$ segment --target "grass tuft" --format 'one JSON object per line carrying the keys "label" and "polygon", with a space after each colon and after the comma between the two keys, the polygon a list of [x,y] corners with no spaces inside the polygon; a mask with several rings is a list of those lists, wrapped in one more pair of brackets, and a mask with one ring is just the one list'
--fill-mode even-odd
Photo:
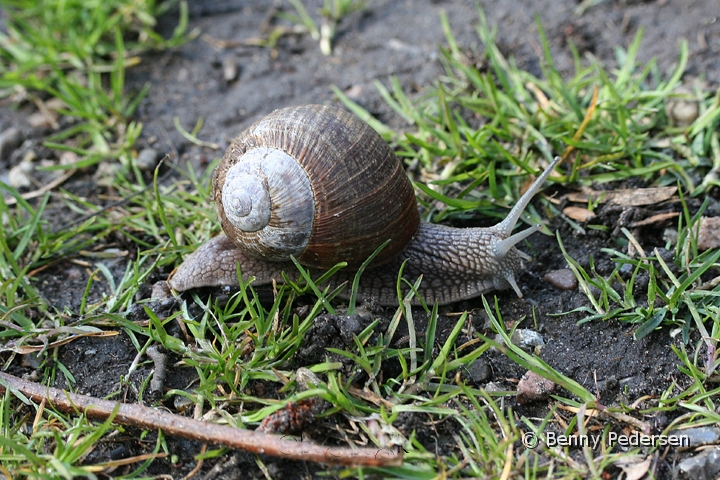
{"label": "grass tuft", "polygon": [[[0,348],[9,366],[20,353],[36,353],[40,380],[52,385],[60,374],[72,389],[74,375],[60,360],[57,348],[82,336],[125,333],[138,353],[135,362],[118,375],[140,400],[168,405],[177,401],[238,428],[251,428],[292,402],[318,397],[332,405],[326,413],[338,426],[328,440],[405,449],[404,466],[381,469],[346,468],[334,473],[347,477],[383,476],[405,478],[577,478],[605,476],[622,460],[654,454],[652,449],[617,450],[606,442],[610,431],[645,431],[647,418],[661,412],[674,417],[664,431],[717,423],[717,389],[712,386],[719,363],[715,348],[720,329],[720,290],[716,281],[720,251],[698,251],[697,228],[707,204],[692,214],[689,202],[718,185],[720,96],[694,85],[689,92],[678,91],[688,57],[687,44],[681,44],[676,69],[664,76],[654,63],[636,65],[642,31],[626,50],[617,49],[617,68],[611,70],[594,59],[577,59],[574,73],[557,72],[542,25],[537,24],[543,53],[541,78],[521,69],[496,46],[492,28],[479,8],[478,36],[484,47],[480,53],[461,49],[445,16],[440,17],[447,40],[441,54],[445,74],[421,98],[410,97],[396,78],[376,85],[385,102],[411,127],[406,133],[395,132],[335,90],[341,101],[393,143],[416,182],[426,221],[475,221],[484,216],[501,218],[521,193],[524,180],[560,152],[566,155],[567,175],[553,179],[585,186],[636,178],[661,186],[678,186],[683,196],[677,243],[637,256],[623,249],[638,242],[631,230],[620,230],[616,248],[605,250],[616,266],[606,277],[563,252],[589,301],[584,322],[615,319],[636,324],[636,339],[668,324],[683,340],[675,350],[681,363],[678,378],[660,397],[602,406],[590,391],[546,362],[512,344],[498,299],[483,299],[484,310],[503,345],[474,330],[470,312],[443,316],[436,304],[410,309],[418,282],[386,318],[357,305],[355,295],[344,305],[324,283],[341,265],[316,279],[298,263],[302,280],[277,286],[269,301],[242,279],[237,293],[189,294],[177,312],[164,314],[153,299],[136,300],[140,289],[159,269],[167,270],[219,229],[209,202],[212,165],[206,172],[182,171],[177,182],[165,186],[156,173],[151,184],[133,169],[133,146],[143,127],[130,119],[147,90],[127,94],[123,76],[142,50],[172,47],[186,40],[186,9],[181,2],[181,22],[172,39],[159,39],[152,31],[153,19],[163,8],[153,2],[8,1],[8,31],[0,38],[1,88],[30,97],[53,96],[64,101],[63,114],[77,119],[50,139],[48,147],[78,154],[77,167],[117,158],[135,177],[118,176],[114,185],[123,207],[100,210],[87,200],[63,191],[56,198],[84,220],[53,232],[48,226],[49,195],[31,204],[15,191],[0,185]],[[109,422],[95,423],[80,415],[62,415],[9,389],[0,400],[0,470],[6,477],[62,478],[110,476],[118,463],[92,463],[89,455],[102,440],[125,431]],[[511,399],[517,392],[472,387],[464,372],[490,350],[560,386],[543,417],[520,416]],[[319,379],[303,387],[294,360],[320,316],[368,316],[348,348],[329,347],[308,369]],[[43,298],[35,280],[39,272],[69,258],[80,262],[91,274],[77,306],[58,311]],[[147,377],[138,385],[129,382],[152,345],[161,345],[194,382],[150,400]],[[604,439],[600,450],[546,446],[549,433],[581,434],[593,431]],[[140,478],[170,450],[161,433],[145,449],[150,450],[125,477]],[[665,109],[669,98],[697,101],[699,116],[684,128],[674,123]],[[412,430],[401,432],[400,421],[418,421],[442,432],[453,441],[434,445]],[[524,213],[524,220],[533,225],[559,209],[549,198]],[[358,2],[328,2],[326,16],[337,22]],[[299,2],[293,2],[300,22],[321,32]],[[606,230],[603,225],[580,225],[560,216],[571,231]],[[546,442],[533,450],[522,443],[529,432]],[[123,251],[111,250],[100,240],[114,233]],[[198,459],[213,459],[227,452],[220,447],[198,454]],[[114,271],[105,260],[126,258],[125,267]],[[196,142],[200,124],[191,132],[179,129]],[[588,210],[596,209],[600,199],[589,199]],[[648,278],[646,289],[638,287],[640,276]]]}

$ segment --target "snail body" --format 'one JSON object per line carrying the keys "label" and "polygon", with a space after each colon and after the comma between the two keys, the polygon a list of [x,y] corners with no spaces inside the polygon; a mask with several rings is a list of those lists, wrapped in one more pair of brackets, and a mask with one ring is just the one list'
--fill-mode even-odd
{"label": "snail body", "polygon": [[213,238],[188,257],[168,279],[169,286],[178,291],[211,286],[237,286],[237,267],[238,263],[244,279],[255,277],[255,285],[283,281],[282,272],[294,280],[298,271],[290,260],[291,255],[314,272],[325,270],[343,261],[349,265],[330,278],[333,287],[352,282],[356,269],[385,242],[389,240],[360,280],[359,297],[373,297],[380,304],[393,305],[398,303],[397,280],[401,268],[405,279],[412,283],[422,274],[423,280],[418,291],[426,302],[444,304],[474,297],[492,290],[511,288],[522,298],[515,276],[528,256],[514,246],[536,231],[539,225],[515,234],[511,233],[524,209],[560,160],[556,158],[521,198],[505,220],[490,228],[456,228],[420,222],[412,185],[391,148],[370,126],[340,108],[308,105],[277,110],[252,125],[231,143],[213,177],[213,194],[225,234]]}

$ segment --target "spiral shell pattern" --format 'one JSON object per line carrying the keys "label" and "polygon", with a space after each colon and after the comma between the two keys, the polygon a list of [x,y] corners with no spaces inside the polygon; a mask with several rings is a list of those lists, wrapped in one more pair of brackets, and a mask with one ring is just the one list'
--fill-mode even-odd
{"label": "spiral shell pattern", "polygon": [[386,263],[407,247],[419,227],[419,216],[412,186],[399,161],[389,146],[369,125],[341,109],[327,106],[307,105],[277,110],[254,123],[231,144],[213,177],[214,196],[225,233],[248,255],[273,261],[286,260],[293,254],[303,265],[327,269],[340,262],[347,262],[352,267],[360,266],[386,239],[391,241],[375,259],[375,264]]}

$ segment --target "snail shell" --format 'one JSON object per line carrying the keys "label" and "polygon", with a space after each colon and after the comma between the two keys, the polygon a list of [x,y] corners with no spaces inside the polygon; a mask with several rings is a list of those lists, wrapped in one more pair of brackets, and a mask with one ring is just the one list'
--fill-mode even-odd
{"label": "snail shell", "polygon": [[385,240],[391,240],[374,261],[376,265],[388,262],[406,248],[417,231],[420,220],[412,186],[399,161],[385,141],[368,125],[349,113],[335,107],[307,105],[278,110],[256,122],[237,138],[228,149],[214,175],[214,197],[223,229],[233,242],[250,256],[271,261],[284,261],[294,255],[302,265],[327,269],[344,260],[352,267],[359,267]]}
{"label": "snail shell", "polygon": [[[298,277],[297,268],[287,260],[291,255],[310,268],[313,275],[344,261],[350,265],[328,279],[331,289],[344,288],[340,295],[347,298],[355,273],[352,268],[360,265],[387,240],[391,240],[376,259],[373,267],[360,277],[358,297],[372,297],[382,305],[396,305],[403,294],[422,274],[423,280],[416,292],[427,302],[445,304],[474,297],[493,290],[510,288],[523,297],[515,277],[529,257],[515,246],[539,229],[539,224],[517,233],[513,230],[523,211],[561,159],[557,156],[519,200],[503,221],[491,227],[461,229],[420,222],[412,187],[394,153],[376,132],[364,122],[338,108],[310,105],[278,110],[256,122],[234,141],[224,156],[213,178],[214,196],[225,234],[209,240],[188,257],[168,278],[169,286],[178,291],[208,286],[238,286],[238,264],[245,282],[252,277],[257,285],[284,281],[283,273],[294,282]],[[400,273],[404,281],[397,283]]]}

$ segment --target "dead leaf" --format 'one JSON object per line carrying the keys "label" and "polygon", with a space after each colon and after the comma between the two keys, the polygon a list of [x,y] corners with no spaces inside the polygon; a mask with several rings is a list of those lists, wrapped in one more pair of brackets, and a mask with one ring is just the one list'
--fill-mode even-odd
{"label": "dead leaf", "polygon": [[392,403],[379,396],[367,388],[361,389],[352,386],[348,386],[348,393],[356,397],[372,403],[379,406],[384,406],[388,408],[393,408],[394,406]]}
{"label": "dead leaf", "polygon": [[636,459],[630,458],[623,458],[615,462],[615,465],[621,468],[626,475],[626,480],[639,480],[646,475],[651,465],[652,457],[650,455],[642,461],[633,461]]}
{"label": "dead leaf", "polygon": [[632,189],[623,189],[604,191],[598,191],[588,188],[583,188],[581,192],[567,194],[567,199],[573,202],[584,203],[591,201],[598,203],[610,203],[622,206],[639,206],[655,204],[668,200],[676,193],[678,187],[656,187],[652,188]]}
{"label": "dead leaf", "polygon": [[577,221],[582,222],[586,222],[592,220],[596,217],[595,213],[585,208],[572,206],[570,206],[563,209],[563,213],[570,218]]}
{"label": "dead leaf", "polygon": [[664,213],[660,213],[636,222],[634,222],[629,226],[633,227],[637,227],[651,225],[664,222],[666,220],[679,216],[679,212],[668,212]]}

